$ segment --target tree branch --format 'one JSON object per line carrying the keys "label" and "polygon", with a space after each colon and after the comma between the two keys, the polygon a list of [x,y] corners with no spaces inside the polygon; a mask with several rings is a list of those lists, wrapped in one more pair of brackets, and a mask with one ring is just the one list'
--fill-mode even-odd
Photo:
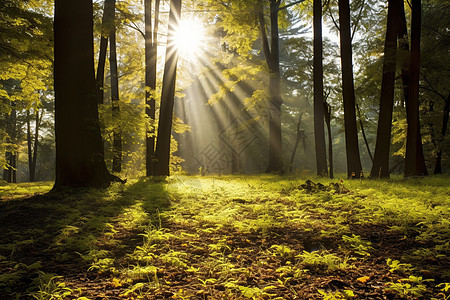
{"label": "tree branch", "polygon": [[0,43],[0,49],[4,49],[5,50],[21,61],[34,69],[40,73],[38,69],[31,63],[25,59],[15,52],[14,53],[14,48],[11,47],[7,45],[1,45]]}
{"label": "tree branch", "polygon": [[358,16],[356,20],[356,23],[355,23],[353,31],[351,37],[352,42],[354,37],[354,36],[356,32],[359,22],[361,18],[362,12],[364,8],[365,2],[365,0],[363,0],[363,3],[361,4],[361,8],[359,12]]}
{"label": "tree branch", "polygon": [[286,5],[282,7],[279,7],[278,10],[279,11],[286,9],[297,4],[299,4],[305,1],[306,0],[298,0],[300,1],[296,1],[292,3]]}
{"label": "tree branch", "polygon": [[333,23],[339,32],[340,32],[340,28],[335,19],[334,18],[333,14],[332,13],[331,9],[329,10],[328,11]]}
{"label": "tree branch", "polygon": [[137,27],[137,25],[132,22],[132,25],[125,23],[124,22],[124,26],[128,27],[135,30],[139,32],[140,36],[141,34],[144,39],[145,37],[145,35],[139,27]]}
{"label": "tree branch", "polygon": [[421,88],[425,90],[429,91],[437,95],[442,98],[446,103],[448,98],[449,97],[446,97],[435,89],[429,81],[425,73],[423,77],[426,83],[427,83],[429,87],[423,86],[425,85],[420,85],[420,89]]}

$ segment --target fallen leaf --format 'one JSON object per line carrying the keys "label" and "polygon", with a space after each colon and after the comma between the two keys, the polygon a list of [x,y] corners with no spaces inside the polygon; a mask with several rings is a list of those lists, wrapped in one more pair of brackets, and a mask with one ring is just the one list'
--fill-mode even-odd
{"label": "fallen leaf", "polygon": [[364,277],[360,277],[356,279],[358,281],[362,283],[366,283],[370,278],[369,276],[362,276]]}

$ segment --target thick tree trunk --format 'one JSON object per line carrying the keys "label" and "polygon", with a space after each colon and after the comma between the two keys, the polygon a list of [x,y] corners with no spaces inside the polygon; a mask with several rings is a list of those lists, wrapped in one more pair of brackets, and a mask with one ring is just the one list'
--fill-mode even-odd
{"label": "thick tree trunk", "polygon": [[107,171],[104,159],[104,152],[99,123],[96,96],[96,84],[94,70],[93,25],[93,7],[92,0],[55,0],[54,36],[55,40],[54,80],[55,84],[55,125],[56,147],[56,173],[55,188],[63,186],[84,186],[99,187],[106,186],[113,180],[118,180]]}
{"label": "thick tree trunk", "polygon": [[421,0],[412,0],[411,38],[411,49],[409,99],[406,103],[408,128],[407,133],[405,168],[404,173],[405,177],[418,176],[422,176],[427,175],[427,171],[424,158],[420,131],[419,110],[419,86],[420,64],[420,46],[421,24]]}
{"label": "thick tree trunk", "polygon": [[443,112],[443,120],[441,132],[440,140],[438,144],[438,149],[436,155],[436,160],[435,165],[434,174],[442,174],[442,167],[441,163],[443,150],[443,144],[445,137],[449,121],[450,107],[450,95],[448,95],[446,100],[445,98],[445,104]]}
{"label": "thick tree trunk", "polygon": [[107,52],[108,38],[112,29],[114,26],[114,18],[115,4],[115,0],[105,0],[104,4],[104,8],[102,20],[102,29],[100,43],[99,55],[97,71],[96,79],[97,91],[97,103],[102,105],[104,96],[104,79],[106,56]]}
{"label": "thick tree trunk", "polygon": [[178,56],[178,50],[174,41],[175,31],[177,29],[181,15],[181,0],[171,0],[170,5],[168,40],[166,48],[166,58],[163,79],[160,113],[158,127],[158,131],[155,156],[157,161],[156,166],[155,175],[164,176],[170,176],[170,148],[174,100],[176,81],[176,76]]}
{"label": "thick tree trunk", "polygon": [[[112,114],[113,120],[120,120],[119,90],[117,58],[117,52],[116,31],[114,25],[110,32],[110,57],[111,87],[111,96]],[[113,131],[113,156],[112,171],[117,173],[121,172],[122,166],[122,141],[120,123],[119,121],[115,123]],[[115,8],[115,0],[113,0],[113,4]],[[115,20],[115,17],[112,18]]]}
{"label": "thick tree trunk", "polygon": [[355,98],[353,77],[352,56],[351,34],[350,17],[350,9],[348,0],[339,0],[340,41],[341,47],[342,83],[343,93],[344,115],[345,138],[347,162],[347,173],[349,178],[359,178],[361,174],[362,169],[359,150],[357,130],[355,106]]}
{"label": "thick tree trunk", "polygon": [[269,133],[269,163],[266,172],[283,172],[282,159],[282,145],[281,122],[281,107],[282,103],[281,92],[281,85],[279,61],[279,42],[278,19],[278,14],[280,2],[279,0],[270,0],[271,39],[270,42],[271,46],[269,55],[266,54],[266,60],[270,69],[269,94],[270,94],[268,111]]}
{"label": "thick tree trunk", "polygon": [[324,101],[323,92],[323,53],[322,30],[322,0],[313,0],[314,49],[314,67],[313,71],[314,87],[314,125],[315,145],[316,159],[317,175],[326,176],[328,172],[327,168],[326,151],[324,124],[324,116],[323,105]]}
{"label": "thick tree trunk", "polygon": [[159,21],[159,14],[160,0],[155,0],[155,7],[154,26],[152,26],[152,0],[145,0],[145,69],[145,85],[147,89],[145,97],[146,105],[146,113],[152,123],[147,133],[146,140],[146,175],[149,176],[155,173],[155,128],[156,122],[155,117],[156,106],[154,94],[156,88],[157,60],[157,44],[158,40],[157,37]]}
{"label": "thick tree trunk", "polygon": [[394,99],[397,43],[398,26],[399,6],[401,0],[389,0],[388,4],[387,25],[384,54],[383,73],[382,78],[380,104],[379,116],[375,151],[373,165],[371,170],[370,177],[376,177],[389,178],[389,164],[391,136],[392,118]]}

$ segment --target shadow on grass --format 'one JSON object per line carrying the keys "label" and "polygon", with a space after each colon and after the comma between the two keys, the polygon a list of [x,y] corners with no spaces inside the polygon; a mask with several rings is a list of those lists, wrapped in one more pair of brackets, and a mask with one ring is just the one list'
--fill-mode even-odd
{"label": "shadow on grass", "polygon": [[86,272],[91,262],[87,258],[94,250],[106,247],[113,254],[117,248],[124,250],[134,247],[133,243],[137,243],[137,234],[146,226],[157,226],[159,222],[159,213],[170,208],[170,199],[165,182],[154,182],[145,178],[125,186],[116,184],[109,188],[101,190],[91,189],[63,189],[46,194],[0,202],[0,299],[7,299],[15,294],[20,299],[33,290],[33,285],[38,279],[38,271],[66,275]]}

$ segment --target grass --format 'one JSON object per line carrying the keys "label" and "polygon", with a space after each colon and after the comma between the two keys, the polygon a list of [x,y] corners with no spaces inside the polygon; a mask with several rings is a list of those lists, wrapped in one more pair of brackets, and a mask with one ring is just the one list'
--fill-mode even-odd
{"label": "grass", "polygon": [[0,217],[2,230],[0,234],[0,299],[95,299],[99,297],[133,299],[273,299],[449,299],[450,266],[448,255],[450,251],[450,178],[445,176],[409,179],[373,180],[335,180],[320,178],[301,178],[293,176],[259,175],[245,176],[173,176],[158,182],[148,179],[132,180],[125,185],[115,184],[104,190],[69,190],[47,193],[51,188],[51,183],[0,185]]}

